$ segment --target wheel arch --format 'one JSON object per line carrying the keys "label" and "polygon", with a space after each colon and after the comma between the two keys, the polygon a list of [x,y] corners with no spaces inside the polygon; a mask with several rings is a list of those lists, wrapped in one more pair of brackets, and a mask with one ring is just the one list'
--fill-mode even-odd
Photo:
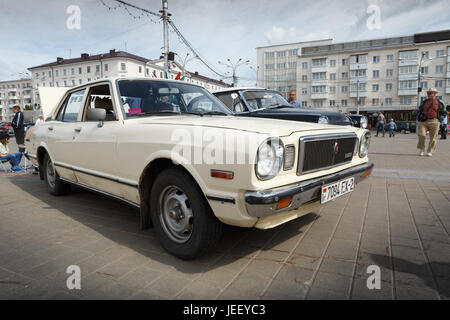
{"label": "wheel arch", "polygon": [[150,196],[154,181],[161,172],[169,168],[178,168],[187,174],[200,189],[206,201],[206,196],[201,184],[198,180],[200,175],[194,173],[184,166],[182,164],[176,163],[167,157],[159,157],[152,160],[144,169],[140,177],[138,185],[138,190],[140,198],[140,219],[141,229],[146,229],[152,226],[150,215]]}

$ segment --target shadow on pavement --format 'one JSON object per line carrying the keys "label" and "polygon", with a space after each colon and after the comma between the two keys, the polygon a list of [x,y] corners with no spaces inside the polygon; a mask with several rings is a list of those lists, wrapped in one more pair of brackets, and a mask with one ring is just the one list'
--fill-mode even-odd
{"label": "shadow on pavement", "polygon": [[[281,243],[301,233],[301,228],[309,224],[320,216],[314,213],[310,213],[281,226],[268,230],[249,229],[225,226],[223,235],[216,251],[198,259],[190,261],[184,261],[166,253],[160,245],[152,228],[147,230],[140,230],[138,209],[114,199],[91,192],[72,186],[72,191],[69,195],[58,197],[48,194],[45,185],[36,176],[26,179],[9,178],[11,182],[30,196],[39,199],[48,206],[39,210],[55,209],[66,216],[71,218],[119,245],[130,249],[144,256],[186,273],[194,273],[205,272],[234,262],[240,259],[249,257],[258,250],[269,250]],[[289,225],[288,230],[277,233],[279,229]],[[267,242],[275,234],[273,241]]]}

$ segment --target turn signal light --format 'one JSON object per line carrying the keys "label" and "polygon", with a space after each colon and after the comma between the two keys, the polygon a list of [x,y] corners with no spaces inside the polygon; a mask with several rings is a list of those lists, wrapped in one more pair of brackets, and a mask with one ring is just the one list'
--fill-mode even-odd
{"label": "turn signal light", "polygon": [[211,173],[211,177],[219,178],[224,179],[232,180],[234,176],[234,172],[230,171],[213,170],[212,168]]}
{"label": "turn signal light", "polygon": [[365,178],[370,175],[371,171],[370,167],[369,169],[366,169],[362,177]]}
{"label": "turn signal light", "polygon": [[279,210],[287,207],[291,204],[292,196],[290,197],[284,198],[282,199],[277,203],[276,210]]}

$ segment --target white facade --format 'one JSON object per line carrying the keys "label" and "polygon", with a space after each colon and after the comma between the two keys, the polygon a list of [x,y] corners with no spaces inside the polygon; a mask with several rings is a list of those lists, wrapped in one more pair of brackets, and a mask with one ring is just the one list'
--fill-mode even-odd
{"label": "white facade", "polygon": [[[28,69],[32,74],[32,80],[33,88],[44,87],[71,87],[86,83],[95,80],[111,77],[134,77],[165,78],[162,59],[153,61],[124,52],[111,50],[109,54],[105,54],[90,56],[87,54],[82,54],[80,58],[72,59],[67,59],[57,58],[56,62],[50,63],[45,65],[34,67]],[[229,87],[226,83],[201,76],[197,74],[186,73],[185,82],[192,83],[202,86],[208,90],[213,91]],[[174,80],[180,71],[182,74],[182,68],[176,62],[170,61],[170,70],[168,78]]]}
{"label": "white facade", "polygon": [[0,120],[1,122],[5,121],[10,122],[15,114],[12,111],[12,107],[15,105],[19,105],[23,109],[25,105],[34,105],[32,86],[32,79],[19,79],[21,80],[0,81]]}
{"label": "white facade", "polygon": [[[297,91],[297,100],[305,107],[317,108],[321,107],[347,111],[356,111],[357,96],[360,97],[360,110],[372,111],[381,110],[415,110],[417,105],[417,94],[419,71],[419,64],[422,92],[420,97],[425,97],[427,88],[436,87],[438,91],[438,96],[446,105],[450,103],[450,38],[432,42],[416,43],[413,36],[361,41],[345,43],[308,46],[303,47],[297,59],[297,70],[295,84],[291,81],[290,86]],[[263,86],[282,92],[286,85],[284,81],[267,82],[263,76],[258,83]],[[269,48],[276,55],[282,50],[288,50],[283,46]],[[271,71],[260,64],[266,74]]]}

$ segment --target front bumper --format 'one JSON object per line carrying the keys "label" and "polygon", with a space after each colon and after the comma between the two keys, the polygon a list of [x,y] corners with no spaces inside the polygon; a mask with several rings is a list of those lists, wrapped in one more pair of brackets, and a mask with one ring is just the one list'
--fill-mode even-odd
{"label": "front bumper", "polygon": [[[309,202],[316,201],[320,198],[322,185],[335,182],[353,176],[355,177],[355,184],[366,178],[370,174],[373,167],[373,163],[366,163],[325,176],[319,178],[301,182],[297,184],[270,190],[265,190],[245,193],[245,202],[247,211],[250,216],[260,218],[269,216],[280,212],[298,209],[302,205]],[[277,206],[280,200],[285,199],[291,197],[290,205],[284,208],[277,210]]]}

